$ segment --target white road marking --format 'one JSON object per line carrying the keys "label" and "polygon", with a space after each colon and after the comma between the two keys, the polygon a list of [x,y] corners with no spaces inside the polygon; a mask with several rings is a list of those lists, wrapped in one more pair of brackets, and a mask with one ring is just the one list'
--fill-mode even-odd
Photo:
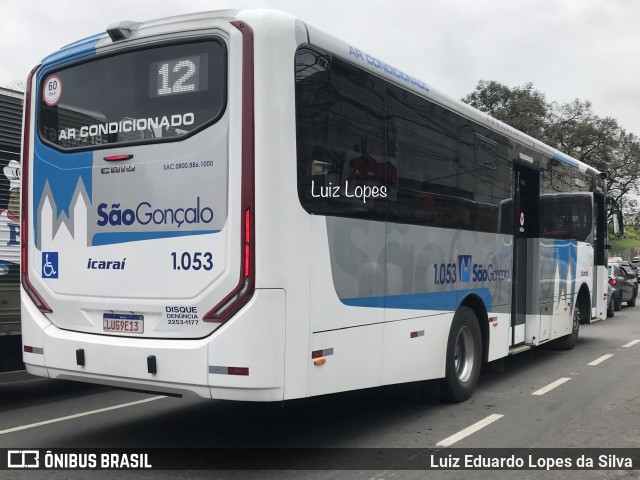
{"label": "white road marking", "polygon": [[593,366],[597,365],[614,356],[614,354],[607,354],[595,360],[590,363],[588,363],[589,366]]}
{"label": "white road marking", "polygon": [[543,395],[561,385],[566,382],[570,380],[572,378],[564,377],[563,377],[540,389],[532,393],[532,395],[539,395],[537,396]]}
{"label": "white road marking", "polygon": [[127,403],[90,411],[53,419],[31,424],[16,427],[0,431],[0,435],[11,433],[18,431],[34,428],[50,424],[69,420],[90,415],[101,413],[137,405],[142,404],[168,397],[165,396],[157,396],[146,399]]}
{"label": "white road marking", "polygon": [[492,414],[484,419],[447,438],[437,443],[436,446],[441,447],[448,447],[487,426],[503,417],[505,415],[497,414]]}
{"label": "white road marking", "polygon": [[638,339],[636,339],[624,345],[623,344],[623,348],[628,348],[633,346],[639,343],[640,343],[640,340]]}

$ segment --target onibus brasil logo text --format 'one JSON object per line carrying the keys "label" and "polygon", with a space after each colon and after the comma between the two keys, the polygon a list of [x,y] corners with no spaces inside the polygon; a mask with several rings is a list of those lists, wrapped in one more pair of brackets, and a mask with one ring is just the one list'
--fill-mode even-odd
{"label": "onibus brasil logo text", "polygon": [[447,285],[461,283],[475,283],[496,282],[505,281],[510,279],[510,271],[507,266],[497,267],[490,263],[487,265],[477,263],[473,263],[472,255],[458,255],[458,262],[444,263],[439,263],[433,264],[434,282],[435,285]]}

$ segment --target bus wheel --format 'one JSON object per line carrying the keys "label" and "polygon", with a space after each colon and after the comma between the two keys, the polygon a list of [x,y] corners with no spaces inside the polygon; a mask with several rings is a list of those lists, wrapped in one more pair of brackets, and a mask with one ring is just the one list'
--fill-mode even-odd
{"label": "bus wheel", "polygon": [[572,332],[559,340],[559,348],[567,350],[573,349],[576,345],[578,340],[580,324],[580,310],[577,304],[574,308],[574,312],[572,326]]}
{"label": "bus wheel", "polygon": [[467,400],[472,394],[475,389],[481,368],[482,350],[481,334],[477,318],[473,310],[463,306],[456,313],[453,320],[448,341],[446,363],[446,376],[441,382],[441,391],[444,399],[453,402],[461,402]]}

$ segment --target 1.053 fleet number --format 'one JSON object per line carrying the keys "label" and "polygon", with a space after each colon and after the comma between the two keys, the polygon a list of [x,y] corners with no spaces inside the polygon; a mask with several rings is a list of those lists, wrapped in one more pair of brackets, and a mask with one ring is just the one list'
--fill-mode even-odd
{"label": "1.053 fleet number", "polygon": [[208,252],[181,252],[183,253],[171,252],[173,270],[201,270],[201,269],[209,271],[213,268],[212,253]]}
{"label": "1.053 fleet number", "polygon": [[436,285],[455,284],[457,281],[457,265],[454,263],[443,263],[439,264],[434,264],[434,282]]}

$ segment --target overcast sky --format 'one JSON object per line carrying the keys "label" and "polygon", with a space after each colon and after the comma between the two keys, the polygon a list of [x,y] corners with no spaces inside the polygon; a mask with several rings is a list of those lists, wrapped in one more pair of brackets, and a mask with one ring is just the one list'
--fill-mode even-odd
{"label": "overcast sky", "polygon": [[142,21],[177,14],[226,8],[268,8],[282,10],[332,34],[418,78],[453,97],[459,98],[471,92],[480,79],[495,80],[510,86],[533,82],[535,87],[546,95],[548,101],[568,102],[575,98],[592,101],[595,114],[616,118],[624,128],[640,136],[640,1],[632,0],[255,0],[82,0],[0,0],[0,86],[26,77],[31,68],[52,51],[76,40],[105,30],[108,24],[122,20]]}

